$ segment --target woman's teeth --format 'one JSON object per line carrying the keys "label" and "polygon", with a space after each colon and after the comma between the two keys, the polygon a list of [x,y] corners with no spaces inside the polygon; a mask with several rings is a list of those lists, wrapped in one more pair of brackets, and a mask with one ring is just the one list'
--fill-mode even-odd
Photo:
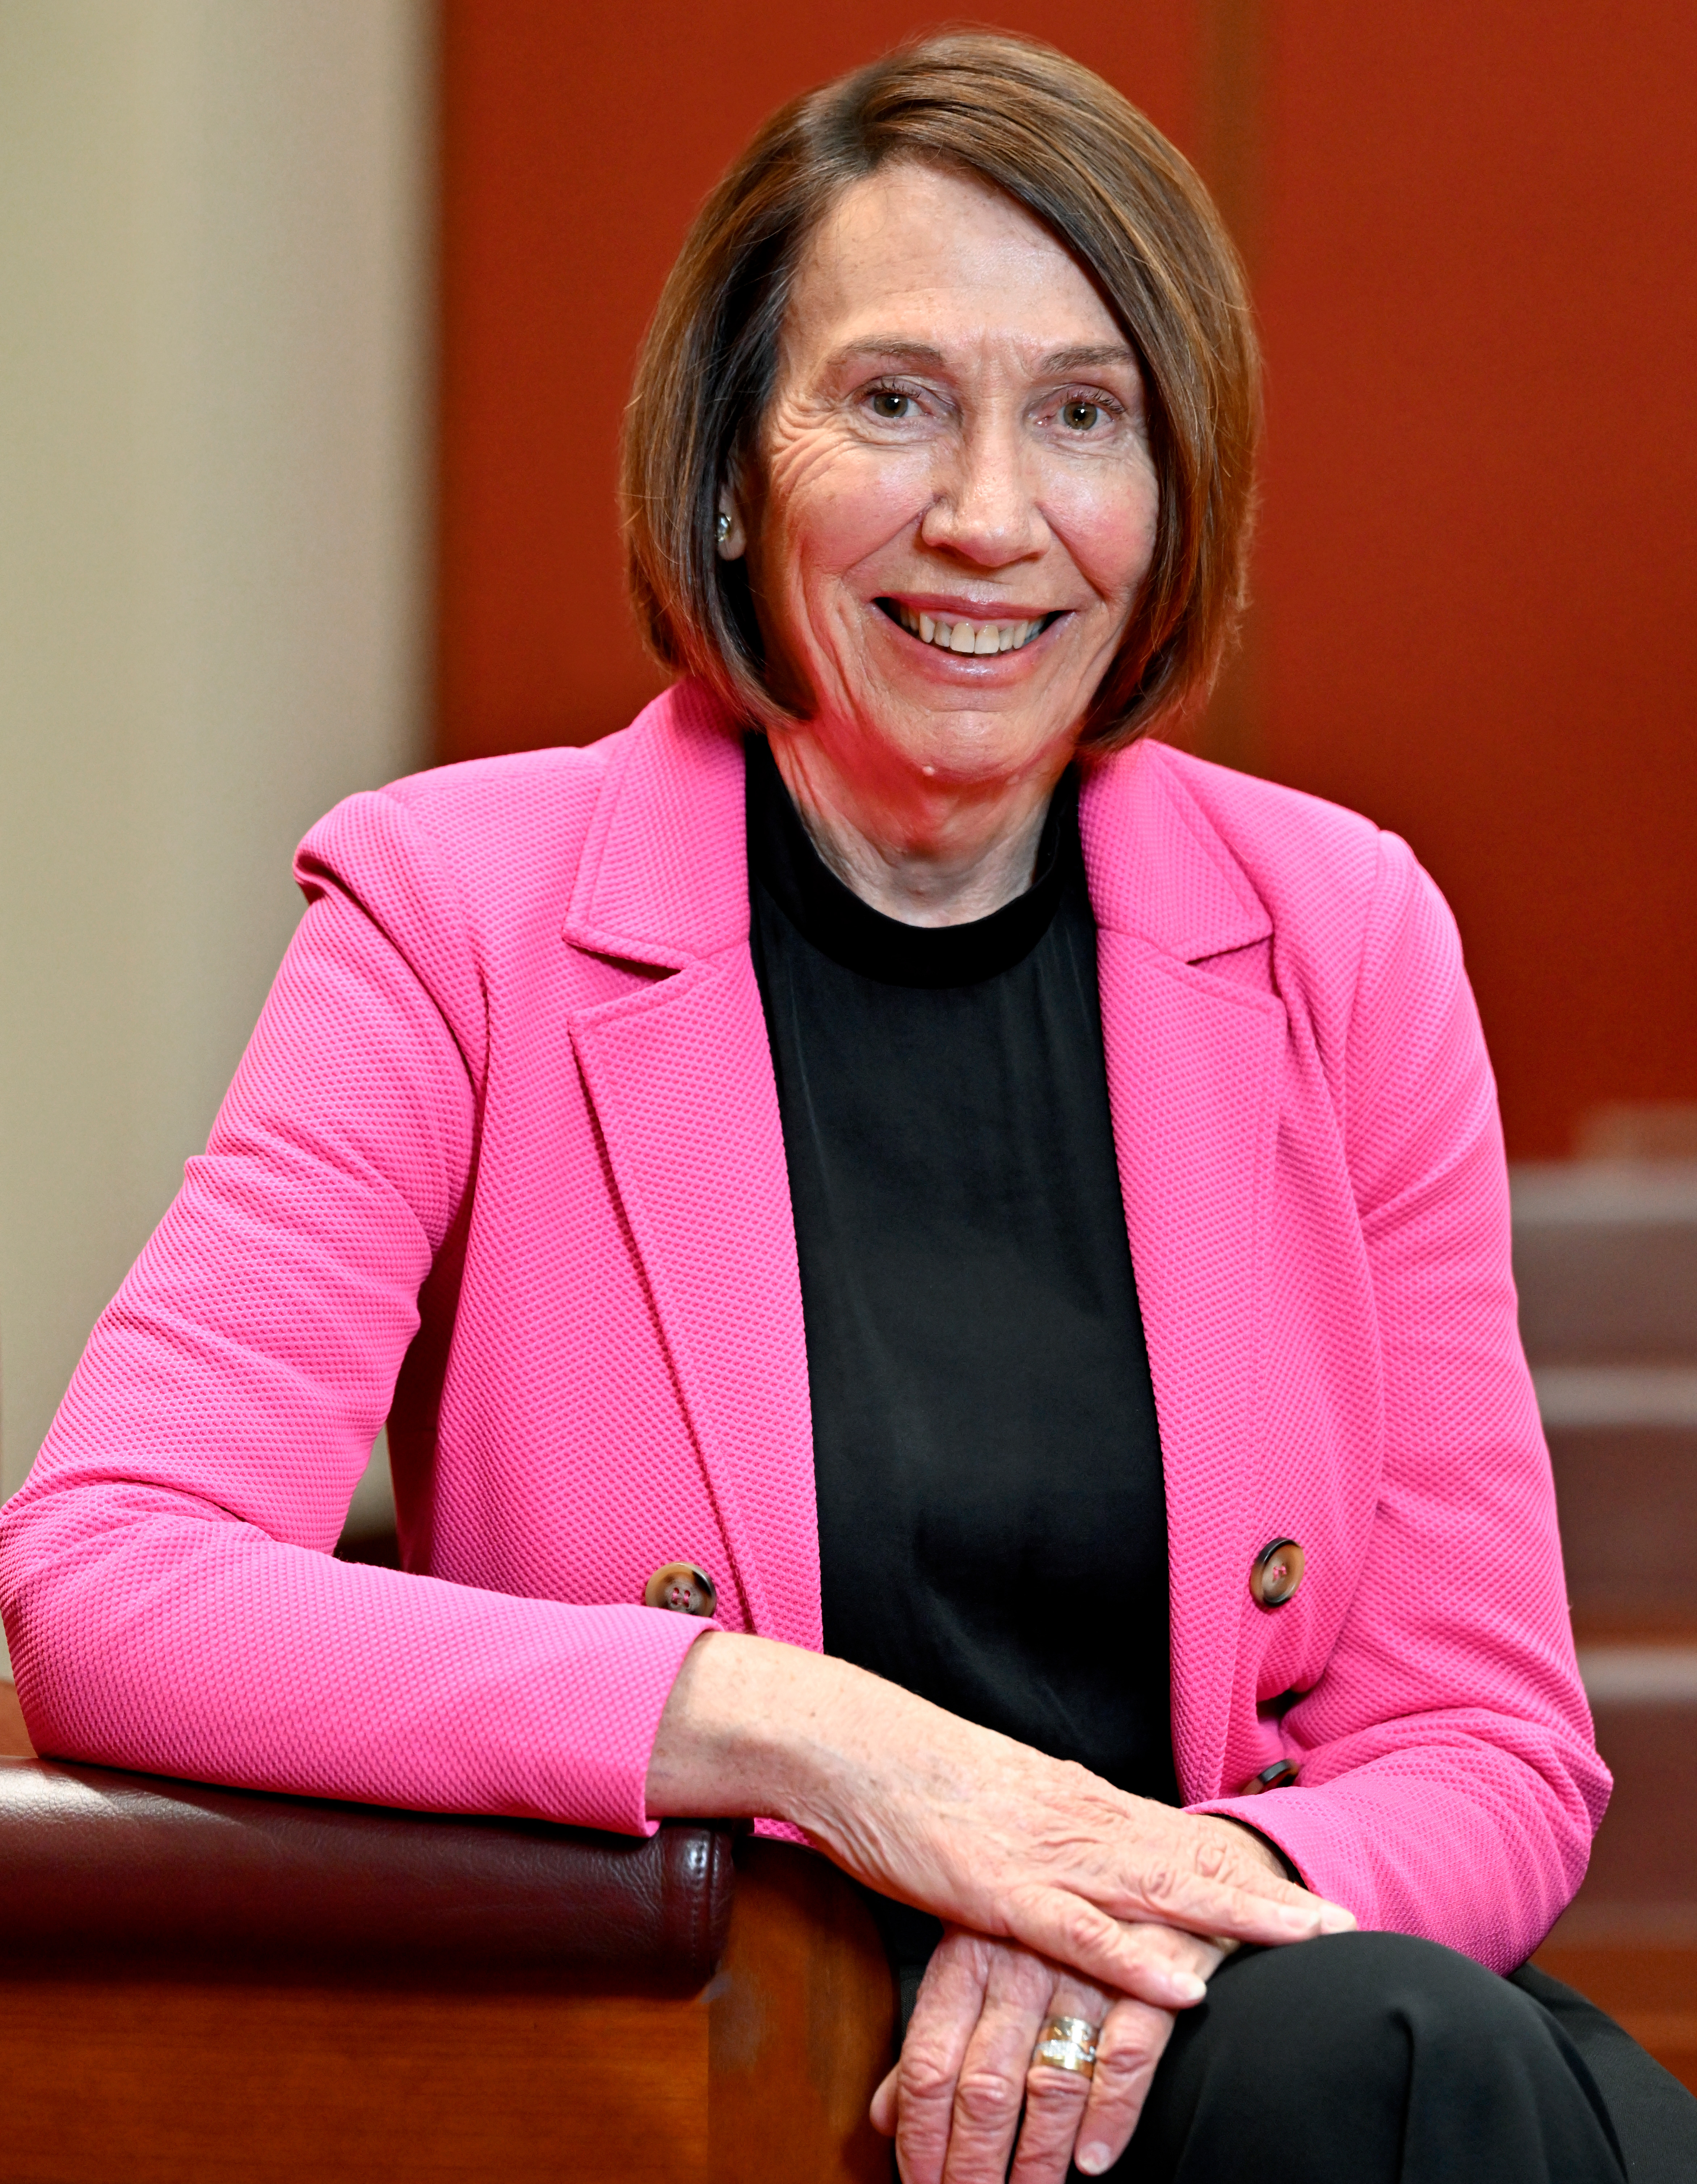
{"label": "woman's teeth", "polygon": [[1000,623],[937,619],[895,602],[897,616],[902,627],[926,644],[959,654],[982,655],[1019,649],[1044,627],[1048,617]]}

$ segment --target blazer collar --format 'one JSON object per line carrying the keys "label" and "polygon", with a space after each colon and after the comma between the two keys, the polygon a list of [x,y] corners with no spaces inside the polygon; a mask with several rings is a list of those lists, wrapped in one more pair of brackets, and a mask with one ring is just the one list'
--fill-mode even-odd
{"label": "blazer collar", "polygon": [[744,759],[736,724],[726,706],[702,684],[686,679],[664,692],[615,739],[580,862],[565,930],[567,941],[588,951],[676,970],[747,942],[750,925],[744,807]]}
{"label": "blazer collar", "polygon": [[1145,740],[1092,766],[1081,800],[1081,828],[1093,909],[1101,931],[1137,936],[1181,961],[1195,962],[1266,939],[1272,929],[1268,912],[1182,777],[1183,760],[1167,745]]}
{"label": "blazer collar", "polygon": [[[615,742],[577,872],[565,933],[570,943],[594,952],[676,970],[746,942],[749,928],[743,755],[737,724],[723,703],[701,683],[686,679],[663,693]],[[1081,801],[1081,827],[1093,907],[1101,929],[1137,936],[1181,961],[1193,962],[1260,942],[1272,930],[1268,913],[1183,779],[1178,755],[1159,743],[1141,743],[1089,768]]]}

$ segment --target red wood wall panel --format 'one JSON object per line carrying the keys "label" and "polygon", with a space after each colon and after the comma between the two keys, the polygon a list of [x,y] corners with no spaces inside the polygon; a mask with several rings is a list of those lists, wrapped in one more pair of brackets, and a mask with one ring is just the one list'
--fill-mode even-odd
{"label": "red wood wall panel", "polygon": [[1426,0],[1417,8],[1362,8],[1356,0],[1286,0],[1269,9],[1260,295],[1273,369],[1265,521],[1260,559],[1259,766],[1361,810],[1408,835],[1456,907],[1499,1072],[1511,1148],[1522,1154],[1566,1154],[1577,1117],[1604,1100],[1697,1099],[1697,613],[1691,608],[1697,482],[1697,9],[1666,0]]}

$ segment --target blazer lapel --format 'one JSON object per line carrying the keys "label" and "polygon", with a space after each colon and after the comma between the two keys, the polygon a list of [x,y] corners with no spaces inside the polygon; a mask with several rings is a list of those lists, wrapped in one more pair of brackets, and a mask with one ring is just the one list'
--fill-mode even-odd
{"label": "blazer lapel", "polygon": [[565,937],[572,944],[675,972],[572,1017],[573,1043],[727,1545],[746,1627],[817,1650],[821,1641],[816,1515],[802,1303],[781,1123],[761,1002],[749,953],[742,751],[733,731],[706,694],[686,684],[669,693],[636,724],[611,767],[585,852]]}
{"label": "blazer lapel", "polygon": [[1082,813],[1086,855],[1098,922],[1100,993],[1110,1102],[1132,1254],[1149,1353],[1166,1479],[1170,1544],[1174,1757],[1188,1800],[1218,1795],[1249,1562],[1262,1542],[1248,1537],[1260,1431],[1269,1260],[1267,1225],[1277,1128],[1277,1068],[1285,1014],[1277,999],[1207,969],[1206,958],[1255,944],[1271,931],[1265,909],[1164,763],[1158,746],[1136,749],[1102,766],[1087,787]]}

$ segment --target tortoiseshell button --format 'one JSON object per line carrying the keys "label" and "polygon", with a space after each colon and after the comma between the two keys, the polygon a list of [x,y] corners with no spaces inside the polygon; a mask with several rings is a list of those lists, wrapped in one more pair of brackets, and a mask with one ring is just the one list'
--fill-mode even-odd
{"label": "tortoiseshell button", "polygon": [[1279,1539],[1266,1545],[1255,1557],[1249,1575],[1249,1590],[1256,1605],[1269,1611],[1284,1604],[1296,1593],[1304,1576],[1305,1556],[1301,1546],[1293,1540]]}
{"label": "tortoiseshell button", "polygon": [[645,1605],[699,1618],[710,1618],[716,1610],[716,1589],[709,1575],[697,1566],[686,1563],[671,1563],[654,1571],[646,1584],[643,1597]]}

